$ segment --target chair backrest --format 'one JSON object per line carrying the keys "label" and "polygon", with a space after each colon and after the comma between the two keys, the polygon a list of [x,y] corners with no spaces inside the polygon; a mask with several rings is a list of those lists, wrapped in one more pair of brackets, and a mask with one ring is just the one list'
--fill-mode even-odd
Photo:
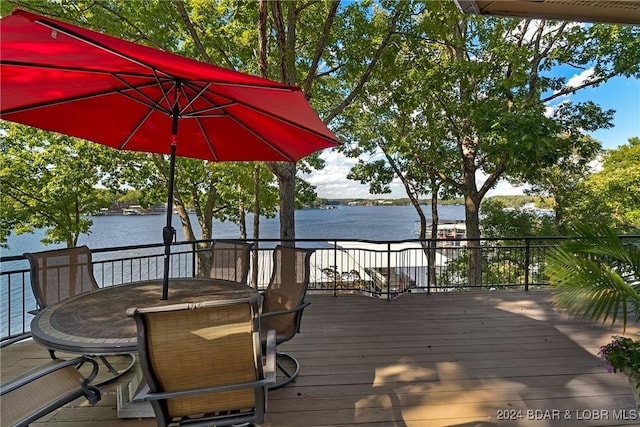
{"label": "chair backrest", "polygon": [[226,240],[218,240],[213,242],[211,249],[211,263],[209,273],[209,277],[213,278],[233,281],[246,284],[250,266],[250,252],[253,245],[247,242]]}
{"label": "chair backrest", "polygon": [[[264,378],[259,330],[258,305],[257,297],[241,299],[213,301],[172,305],[160,307],[128,309],[127,314],[135,319],[138,330],[138,350],[143,375],[149,386],[150,393],[176,393],[181,391],[198,389],[202,391],[182,397],[174,396],[157,400],[150,399],[160,426],[168,424],[173,417],[190,417],[201,414],[211,414],[223,411],[236,411],[236,416],[247,416],[246,411],[263,418],[266,395],[264,386],[210,392],[210,388],[231,386],[235,384],[255,382]],[[216,416],[212,415],[207,418],[215,424]]]}
{"label": "chair backrest", "polygon": [[[0,387],[0,424],[4,426],[26,426],[56,409],[82,396],[86,397],[90,404],[94,405],[100,400],[101,396],[100,390],[90,384],[96,377],[98,372],[98,365],[96,361],[88,357],[83,356],[67,360],[55,359],[47,364],[36,368],[7,383],[3,383]],[[86,366],[91,365],[92,369],[87,376],[79,371],[80,365],[85,365],[83,371],[87,371]]]}
{"label": "chair backrest", "polygon": [[[291,310],[299,307],[303,304],[310,278],[310,260],[313,250],[281,246],[277,246],[273,253],[273,269],[269,284],[263,295],[262,314],[266,314]],[[261,321],[261,329],[266,330],[275,330],[277,335],[277,342],[281,343],[290,339],[299,331],[302,314],[302,310],[287,314],[263,317]]]}
{"label": "chair backrest", "polygon": [[93,274],[92,257],[90,249],[86,246],[23,254],[30,263],[31,286],[39,309],[41,309],[65,299],[92,290],[99,288]]}

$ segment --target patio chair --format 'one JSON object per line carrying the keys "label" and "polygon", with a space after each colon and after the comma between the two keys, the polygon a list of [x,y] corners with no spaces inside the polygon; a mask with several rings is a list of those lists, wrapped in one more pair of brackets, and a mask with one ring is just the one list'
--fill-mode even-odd
{"label": "patio chair", "polygon": [[[273,269],[269,284],[263,295],[263,300],[261,306],[261,331],[276,330],[276,344],[278,345],[290,340],[299,332],[303,311],[310,303],[304,301],[310,278],[310,258],[314,251],[306,249],[278,246],[274,249],[273,258]],[[300,371],[300,365],[297,359],[290,354],[277,351],[277,369],[284,375],[284,379],[269,387],[269,390],[279,389],[294,381]]]}
{"label": "patio chair", "polygon": [[[73,296],[99,288],[94,276],[91,250],[86,245],[77,247],[23,254],[30,262],[30,278],[32,290],[36,301],[37,309],[29,313],[34,314],[43,309]],[[98,384],[100,386],[115,380],[129,371],[135,363],[135,354],[115,356],[128,358],[128,364],[125,369],[119,370],[103,355],[97,356],[107,368],[112,375],[109,379]],[[51,358],[56,359],[55,350],[48,349]]]}
{"label": "patio chair", "polygon": [[[101,393],[97,388],[90,384],[96,377],[98,370],[98,366],[96,361],[85,356],[67,360],[57,359],[33,370],[12,381],[2,385],[0,389],[0,426],[25,426],[58,408],[80,397],[84,396],[91,405],[95,405],[101,398]],[[92,371],[86,376],[77,369],[78,365],[92,365]]]}
{"label": "patio chair", "polygon": [[217,279],[228,280],[245,284],[246,285],[250,266],[250,252],[253,245],[247,242],[228,240],[215,240],[211,247],[211,264],[209,272],[209,277]]}
{"label": "patio chair", "polygon": [[143,378],[147,383],[149,392],[141,396],[142,400],[150,401],[159,427],[170,424],[203,426],[207,425],[224,426],[243,423],[263,423],[266,406],[266,387],[275,381],[275,331],[268,334],[266,350],[263,357],[259,334],[258,302],[256,297],[251,298],[211,301],[144,308],[131,308],[126,313],[135,319],[138,330],[138,349]]}

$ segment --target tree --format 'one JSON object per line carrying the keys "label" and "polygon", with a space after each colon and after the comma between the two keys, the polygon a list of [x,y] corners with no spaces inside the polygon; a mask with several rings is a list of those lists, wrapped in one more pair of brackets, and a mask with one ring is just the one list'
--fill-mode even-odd
{"label": "tree", "polygon": [[[570,187],[571,191],[564,192],[563,230],[568,234],[581,224],[590,223],[602,224],[620,233],[637,232],[640,228],[640,160],[640,146],[638,137],[629,138],[629,143],[612,150],[606,150],[598,162],[599,171],[593,171]],[[566,182],[571,182],[570,175]]]}
{"label": "tree", "polygon": [[610,150],[605,154],[602,164],[602,170],[591,175],[586,181],[586,186],[598,199],[603,201],[611,215],[612,220],[611,225],[614,229],[623,232],[634,230],[640,230],[640,137],[629,138],[628,144],[621,145],[616,149]]}
{"label": "tree", "polygon": [[[3,15],[16,6],[106,32],[113,35],[240,71],[260,75],[291,84],[298,84],[325,122],[329,123],[338,118],[361,92],[379,65],[379,60],[398,36],[397,29],[401,22],[409,20],[409,2],[386,3],[360,2],[305,2],[301,1],[243,2],[224,0],[206,2],[181,0],[154,2],[136,2],[106,1],[87,3],[83,0],[70,0],[63,2],[23,2],[16,0],[7,0],[0,5]],[[268,164],[278,179],[281,227],[281,239],[286,240],[296,237],[294,224],[296,164]],[[181,215],[185,227],[189,219]],[[196,184],[202,180],[195,178]]]}
{"label": "tree", "polygon": [[575,203],[576,196],[580,193],[579,188],[582,182],[591,174],[592,164],[601,150],[600,142],[588,136],[578,137],[578,145],[570,139],[561,137],[557,139],[557,146],[562,154],[554,164],[541,167],[529,175],[530,188],[527,193],[543,196],[552,196],[554,201],[553,206],[556,232],[562,234],[568,231],[567,225],[571,222],[571,218],[567,218],[567,212],[571,210]]}
{"label": "tree", "polygon": [[[389,48],[399,22],[406,14],[408,2],[399,2],[387,11],[382,3],[372,8],[370,2],[356,2],[345,5],[336,0],[329,2],[272,1],[260,0],[259,29],[260,48],[259,67],[262,76],[269,76],[268,70],[276,68],[280,82],[291,84],[300,83],[305,96],[315,102],[327,124],[341,114],[363,90],[383,55]],[[269,163],[270,170],[278,177],[280,192],[280,236],[282,240],[295,239],[294,213],[296,165],[291,163]],[[267,35],[267,22],[272,23],[275,56],[274,67],[269,67],[268,52],[270,45]]]}
{"label": "tree", "polygon": [[[583,26],[545,21],[462,16],[450,2],[427,2],[417,15],[415,25],[406,29],[402,53],[396,56],[404,73],[394,75],[393,96],[399,89],[421,93],[420,104],[409,103],[410,111],[400,102],[388,114],[403,114],[424,129],[421,135],[415,133],[409,144],[397,151],[403,159],[437,175],[442,182],[464,196],[467,232],[470,252],[469,284],[481,283],[480,232],[479,207],[487,193],[502,177],[527,182],[534,177],[537,170],[554,165],[567,154],[566,147],[583,144],[585,132],[609,126],[612,112],[603,110],[592,102],[574,104],[568,101],[555,105],[551,114],[549,104],[584,88],[596,86],[615,76],[638,76],[640,67],[639,28],[630,26],[596,25]],[[581,72],[585,69],[593,70],[581,85],[573,86],[553,72],[560,67],[572,67]],[[388,115],[382,115],[376,128],[381,129],[389,122]],[[557,146],[561,136],[568,145]]]}
{"label": "tree", "polygon": [[[213,220],[230,221],[239,224],[239,237],[247,238],[246,214],[253,206],[253,192],[246,189],[253,189],[254,181],[254,168],[252,164],[241,162],[233,162],[217,163],[177,157],[174,188],[174,208],[180,219],[186,240],[209,240],[214,238]],[[118,162],[111,169],[109,185],[114,188],[129,186],[141,191],[147,198],[146,202],[163,202],[166,198],[169,175],[169,164],[163,156],[155,154],[123,153]],[[275,214],[277,199],[274,188],[273,175],[263,168],[259,185],[260,203],[259,215],[271,216]],[[200,251],[198,267],[200,273],[206,271],[209,260],[208,251]],[[195,214],[197,225],[192,222],[191,211]],[[200,248],[206,248],[209,243],[202,243]],[[201,230],[198,236],[194,230]]]}
{"label": "tree", "polygon": [[105,175],[101,162],[105,161],[107,148],[73,138],[7,122],[0,122],[0,132],[4,135],[0,156],[0,242],[5,245],[9,234],[13,229],[18,234],[27,233],[39,228],[46,229],[42,244],[64,243],[69,247],[76,246],[79,235],[88,232],[92,222],[89,215],[98,212],[109,204],[105,193],[96,187]]}
{"label": "tree", "polygon": [[548,215],[541,215],[516,208],[508,209],[502,201],[492,198],[488,198],[483,202],[481,210],[482,215],[481,224],[484,237],[501,239],[492,242],[482,252],[483,274],[483,281],[490,283],[528,283],[526,279],[532,279],[538,273],[530,267],[536,264],[535,255],[529,250],[530,246],[544,245],[546,243],[541,240],[532,243],[522,239],[514,239],[502,240],[506,237],[551,236],[556,234],[552,217]]}
{"label": "tree", "polygon": [[520,209],[506,209],[504,202],[490,198],[485,200],[482,206],[482,217],[481,224],[484,236],[492,238],[511,237],[544,236],[551,236],[556,234],[552,222],[552,218],[545,216],[539,216],[533,213],[527,212]]}

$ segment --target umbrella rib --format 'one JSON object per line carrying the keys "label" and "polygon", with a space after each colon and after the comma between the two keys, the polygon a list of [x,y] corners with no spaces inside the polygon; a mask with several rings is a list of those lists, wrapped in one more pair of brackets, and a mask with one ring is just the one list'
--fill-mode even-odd
{"label": "umbrella rib", "polygon": [[[204,86],[197,85],[192,81],[183,81],[183,87],[186,86],[195,93],[190,98],[183,88],[184,96],[190,101],[181,110],[181,117],[215,117],[220,115],[218,114],[203,114],[203,112],[209,112],[215,110],[222,110],[229,106],[238,104],[236,103],[238,102],[228,101],[223,104],[217,104],[206,96],[206,91],[212,86],[213,82],[202,82]],[[211,106],[204,108],[192,108],[189,112],[185,111],[198,99],[201,99],[207,102]],[[217,94],[215,94],[221,97],[227,99],[227,97]]]}
{"label": "umbrella rib", "polygon": [[120,52],[114,49],[97,42],[89,39],[74,31],[63,27],[54,22],[51,22],[45,19],[38,19],[33,22],[63,33],[82,42],[95,47],[111,54],[118,56],[131,62],[150,69],[154,69],[151,66],[135,58]]}
{"label": "umbrella rib", "polygon": [[261,140],[275,151],[285,158],[286,158],[291,162],[295,162],[295,159],[290,156],[271,143],[261,135],[255,131],[255,130],[248,126],[228,112],[225,113],[234,121],[251,133],[257,138]]}
{"label": "umbrella rib", "polygon": [[158,108],[154,105],[150,105],[143,102],[143,100],[136,98],[120,90],[115,90],[111,89],[111,90],[81,95],[44,103],[11,109],[0,109],[0,112],[4,115],[26,112],[42,108],[51,107],[84,100],[88,100],[94,98],[99,98],[105,95],[110,95],[116,93],[129,98],[140,103],[141,104],[154,109],[165,111]]}
{"label": "umbrella rib", "polygon": [[[132,90],[147,98],[149,102],[148,104],[141,99],[132,96],[125,92],[126,88],[112,89],[87,94],[83,94],[54,101],[11,109],[0,109],[3,114],[10,114],[26,112],[34,109],[53,106],[95,98],[116,93],[129,98],[142,104],[169,114],[166,109],[162,109],[153,99],[144,94],[141,90],[147,87],[153,87],[157,85],[157,82],[147,83],[143,85],[133,86],[120,76],[121,73],[117,74],[109,72],[101,72],[90,70],[85,70],[80,68],[64,67],[48,67],[61,70],[76,71],[81,71],[96,74],[112,76]],[[45,68],[39,66],[33,67],[11,61],[4,61],[3,64],[8,65],[24,66],[34,68]],[[148,76],[133,74],[127,74],[127,76],[148,78]]]}
{"label": "umbrella rib", "polygon": [[198,109],[198,110],[193,109],[193,110],[180,116],[185,117],[193,117],[200,118],[215,117],[219,117],[223,114],[217,114],[213,113],[207,114],[206,112],[217,110],[221,110],[224,114],[224,109],[230,106],[239,105],[235,102],[231,102],[223,105],[212,105],[211,107]]}
{"label": "umbrella rib", "polygon": [[[174,114],[171,105],[171,103],[168,97],[168,91],[164,87],[158,75],[157,69],[151,68],[153,74],[156,81],[157,87],[162,91],[162,97],[165,101],[169,109],[168,113],[170,116]],[[170,89],[174,88],[177,84],[176,78],[170,78],[169,81],[172,85]]]}
{"label": "umbrella rib", "polygon": [[[228,95],[219,93],[212,88],[209,92],[226,99],[229,100],[229,105],[218,106],[204,95],[201,98],[205,99],[212,105],[222,110],[226,114],[230,114],[224,108],[234,105],[240,105],[249,109],[297,128],[313,134],[316,136],[329,140],[335,143],[339,142],[309,127],[304,126],[263,109],[245,103],[235,98]],[[207,109],[200,109],[199,111],[207,111]],[[200,115],[200,117],[206,117],[208,116]]]}
{"label": "umbrella rib", "polygon": [[[152,70],[156,70],[154,67],[131,56],[92,40],[88,39],[75,31],[63,27],[53,22],[41,18],[34,21],[36,23],[63,33],[71,37],[122,58],[134,63]],[[269,84],[269,80],[264,79],[266,84],[241,84],[230,82],[216,82],[216,84],[221,84],[244,87],[269,88],[275,90],[282,90],[286,91],[293,90],[301,90],[294,86],[284,85],[283,83],[273,82]],[[174,77],[171,74],[160,71],[161,73],[170,77]]]}
{"label": "umbrella rib", "polygon": [[[202,96],[205,91],[211,86],[211,82],[207,82],[193,97],[189,99],[183,89],[183,94],[188,101],[188,103],[182,108],[180,112],[181,114],[185,112],[187,108],[189,108],[197,99],[201,98],[205,99],[209,102],[215,107],[217,108],[217,106],[206,98],[207,97]],[[198,89],[193,85],[187,82],[182,83],[186,85],[193,89]]]}
{"label": "umbrella rib", "polygon": [[201,122],[197,117],[196,121],[201,132],[213,157],[214,161],[219,161],[219,156],[218,156],[213,144],[205,130]]}
{"label": "umbrella rib", "polygon": [[[120,77],[120,73],[114,73],[113,76],[130,89],[141,96],[146,99],[149,103],[145,103],[142,99],[137,98],[127,93],[121,92],[120,94],[151,108],[171,116],[171,111],[169,108],[165,108],[156,100],[155,100],[140,90],[141,86],[136,86],[132,85],[124,79]],[[147,87],[157,87],[161,89],[163,97],[167,102],[168,107],[170,103],[166,96],[166,92],[162,83],[159,79],[155,69],[153,69],[155,83],[149,83]],[[170,84],[175,84],[173,80],[169,79]]]}
{"label": "umbrella rib", "polygon": [[126,146],[133,137],[142,126],[147,119],[149,118],[153,111],[154,110],[149,110],[145,116],[129,134],[129,136],[120,144],[118,148],[121,149],[125,149]]}
{"label": "umbrella rib", "polygon": [[[113,73],[108,71],[81,67],[64,66],[51,64],[37,64],[11,60],[0,60],[0,64],[5,65],[28,68],[50,70],[71,71],[82,72],[101,75],[113,75]],[[144,74],[130,72],[126,73],[122,72],[120,74],[125,74],[134,77],[141,77],[148,78],[148,75]]]}

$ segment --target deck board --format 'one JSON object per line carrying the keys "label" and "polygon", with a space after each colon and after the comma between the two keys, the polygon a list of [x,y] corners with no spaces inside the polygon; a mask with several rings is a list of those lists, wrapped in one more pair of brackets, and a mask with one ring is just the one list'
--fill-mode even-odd
{"label": "deck board", "polygon": [[[552,308],[546,291],[498,293],[406,294],[392,301],[353,296],[310,295],[311,304],[305,311],[301,334],[281,348],[295,355],[303,367],[297,383],[270,393],[265,427],[354,426],[436,427],[441,426],[597,426],[640,425],[630,387],[625,377],[607,373],[604,364],[596,355],[597,349],[619,331],[570,318]],[[118,420],[115,411],[115,384],[104,388],[104,397],[97,407],[88,407],[80,400],[40,420],[33,426],[152,426],[155,420]],[[27,342],[12,345],[1,350],[2,380],[7,380],[28,368],[46,362],[48,353],[33,343]],[[505,410],[521,411],[522,419],[498,420],[498,413]],[[638,330],[637,324],[626,330],[630,336]],[[593,419],[597,413],[608,419]],[[557,419],[539,419],[546,415]]]}

